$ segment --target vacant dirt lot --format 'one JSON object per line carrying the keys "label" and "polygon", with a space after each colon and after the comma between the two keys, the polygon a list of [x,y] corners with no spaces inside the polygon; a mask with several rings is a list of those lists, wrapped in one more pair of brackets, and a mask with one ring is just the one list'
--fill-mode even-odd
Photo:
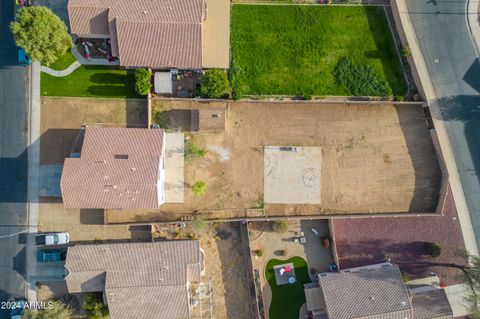
{"label": "vacant dirt lot", "polygon": [[82,124],[122,127],[126,126],[130,127],[145,127],[147,122],[147,109],[145,100],[123,99],[104,99],[82,98],[63,98],[43,97],[41,108],[41,135],[40,139],[41,147],[41,153],[40,158],[41,164],[63,164],[65,156],[69,154],[72,147],[78,135],[79,130]]}
{"label": "vacant dirt lot", "polygon": [[[440,185],[441,174],[421,107],[416,105],[373,104],[281,103],[254,102],[223,104],[227,109],[226,131],[222,133],[192,133],[187,141],[207,151],[206,155],[187,160],[185,166],[185,178],[186,188],[184,204],[165,204],[159,211],[115,213],[116,218],[128,220],[152,220],[164,218],[177,218],[188,215],[195,210],[215,210],[215,217],[224,218],[246,215],[245,208],[263,207],[263,194],[264,146],[320,146],[323,152],[320,182],[321,186],[321,205],[265,205],[268,215],[298,215],[347,213],[416,212],[432,212],[436,207]],[[162,112],[158,117],[174,131],[176,123],[182,128],[181,114],[192,108],[222,108],[219,102],[212,106],[203,103],[159,101],[153,106]],[[202,197],[194,196],[190,187],[198,181],[206,181],[206,194]]]}

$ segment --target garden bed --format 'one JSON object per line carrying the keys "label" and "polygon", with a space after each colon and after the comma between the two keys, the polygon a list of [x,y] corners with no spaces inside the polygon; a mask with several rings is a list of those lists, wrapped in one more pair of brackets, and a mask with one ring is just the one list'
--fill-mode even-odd
{"label": "garden bed", "polygon": [[344,86],[337,84],[333,73],[339,61],[343,58],[350,58],[355,64],[371,66],[375,77],[388,83],[392,95],[404,95],[407,89],[386,16],[383,7],[348,6],[344,7],[310,6],[241,5],[235,4],[232,10],[232,30],[231,41],[233,60],[231,68],[233,90],[240,95],[296,95],[309,97],[313,95],[354,95]]}

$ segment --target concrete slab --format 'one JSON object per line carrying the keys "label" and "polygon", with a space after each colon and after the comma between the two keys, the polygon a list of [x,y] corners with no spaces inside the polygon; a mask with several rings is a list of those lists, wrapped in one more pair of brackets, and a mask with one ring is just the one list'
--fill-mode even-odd
{"label": "concrete slab", "polygon": [[[294,267],[293,263],[285,263],[287,264],[283,264],[274,266],[274,270],[275,274],[276,284],[279,285],[289,284],[288,279],[293,276],[296,280],[296,276]],[[279,271],[283,268],[291,268],[291,271],[288,273],[285,272],[283,275]]]}
{"label": "concrete slab", "polygon": [[166,133],[165,138],[165,154],[166,152],[165,161],[165,203],[184,203],[184,133]]}
{"label": "concrete slab", "polygon": [[61,175],[63,169],[63,165],[40,165],[40,188],[39,197],[61,197],[60,181]]}
{"label": "concrete slab", "polygon": [[321,166],[322,158],[322,149],[319,147],[291,147],[269,146],[264,149],[264,199],[266,203],[299,204],[321,204],[320,187]]}
{"label": "concrete slab", "polygon": [[445,287],[444,290],[446,294],[453,312],[453,316],[455,317],[468,316],[470,312],[468,309],[469,304],[465,301],[465,297],[469,288],[466,284],[459,284]]}

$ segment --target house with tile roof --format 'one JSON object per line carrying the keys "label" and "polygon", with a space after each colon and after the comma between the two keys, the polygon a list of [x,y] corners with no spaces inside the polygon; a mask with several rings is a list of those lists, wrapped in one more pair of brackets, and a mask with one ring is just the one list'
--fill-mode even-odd
{"label": "house with tile roof", "polygon": [[81,38],[97,38],[110,39],[111,54],[119,59],[120,65],[126,67],[148,67],[156,69],[168,69],[172,68],[185,69],[220,68],[229,68],[229,39],[230,17],[230,0],[68,0],[68,10],[71,33]]}
{"label": "house with tile roof", "polygon": [[184,319],[190,317],[193,305],[190,291],[191,283],[200,283],[204,270],[204,258],[198,240],[186,240],[184,241],[170,241],[147,243],[125,243],[90,245],[78,245],[68,248],[65,266],[66,274],[65,280],[69,293],[83,293],[102,292],[112,319],[152,318],[163,319]]}
{"label": "house with tile roof", "polygon": [[335,273],[323,273],[318,275],[318,283],[305,284],[305,292],[307,303],[307,307],[313,318],[344,319],[364,318],[387,319],[453,319],[453,313],[445,293],[442,289],[434,287],[427,287],[419,292],[414,293],[407,288],[403,281],[399,266],[387,263],[348,269]]}
{"label": "house with tile roof", "polygon": [[68,208],[113,209],[129,209],[133,208],[156,209],[165,202],[165,136],[163,130],[159,129],[129,128],[109,128],[87,127],[84,131],[83,141],[80,152],[73,157],[65,159],[60,185],[64,206]]}

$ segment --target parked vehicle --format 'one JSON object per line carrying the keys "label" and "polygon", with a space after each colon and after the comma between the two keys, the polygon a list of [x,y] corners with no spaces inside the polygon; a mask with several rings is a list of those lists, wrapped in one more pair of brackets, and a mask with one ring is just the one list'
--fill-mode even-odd
{"label": "parked vehicle", "polygon": [[37,261],[40,262],[52,262],[61,261],[66,259],[66,251],[65,249],[62,249],[58,250],[39,250],[37,253]]}
{"label": "parked vehicle", "polygon": [[54,233],[40,234],[35,237],[36,246],[37,245],[58,245],[67,244],[69,241],[69,234],[65,232],[61,232],[63,233]]}
{"label": "parked vehicle", "polygon": [[21,49],[19,49],[18,52],[18,64],[23,65],[29,65],[31,64],[31,60],[30,59],[26,54],[25,50]]}

